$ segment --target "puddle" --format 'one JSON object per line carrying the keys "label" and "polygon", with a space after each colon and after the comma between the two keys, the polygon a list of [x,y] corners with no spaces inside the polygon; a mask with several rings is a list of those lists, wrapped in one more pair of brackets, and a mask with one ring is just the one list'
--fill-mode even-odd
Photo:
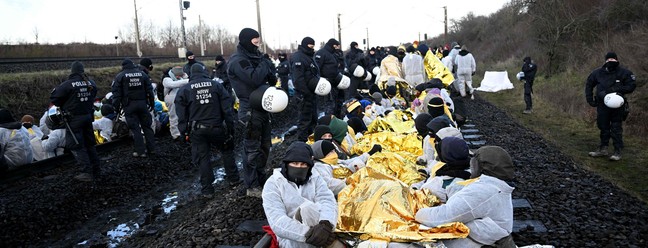
{"label": "puddle", "polygon": [[140,228],[138,223],[124,223],[119,225],[116,228],[111,230],[107,232],[107,236],[109,239],[108,243],[108,247],[112,247],[110,248],[116,247],[123,241],[127,238],[129,237],[136,231]]}
{"label": "puddle", "polygon": [[168,214],[175,210],[177,208],[178,200],[177,202],[178,194],[177,192],[170,192],[172,193],[167,193],[165,197],[162,201],[162,203],[161,205],[163,210],[165,214]]}

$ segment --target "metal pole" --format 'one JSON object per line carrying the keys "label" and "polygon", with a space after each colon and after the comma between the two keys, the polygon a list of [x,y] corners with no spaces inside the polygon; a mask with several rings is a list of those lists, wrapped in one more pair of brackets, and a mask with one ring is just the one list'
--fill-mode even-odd
{"label": "metal pole", "polygon": [[258,30],[260,38],[259,37],[260,42],[263,46],[263,52],[266,53],[266,45],[264,41],[263,40],[261,21],[260,12],[260,7],[259,0],[256,0],[257,18],[258,26]]}
{"label": "metal pole", "polygon": [[181,21],[181,29],[183,42],[183,46],[186,52],[187,48],[187,42],[185,29],[184,22],[185,18],[183,14],[183,11],[184,9],[182,0],[179,0],[180,11]]}
{"label": "metal pole", "polygon": [[204,38],[204,34],[202,24],[201,16],[199,14],[199,24],[200,40],[201,52],[201,56],[205,56],[205,49]]}
{"label": "metal pole", "polygon": [[138,58],[142,56],[142,53],[140,47],[140,36],[138,19],[137,8],[136,4],[136,0],[134,0],[135,16],[136,37],[136,46]]}
{"label": "metal pole", "polygon": [[368,28],[366,28],[366,50],[368,51],[370,50],[369,35]]}
{"label": "metal pole", "polygon": [[338,25],[338,37],[340,44],[342,44],[341,33],[341,25],[340,18],[341,14],[338,13],[337,15]]}
{"label": "metal pole", "polygon": [[119,53],[118,42],[118,36],[115,36],[115,40],[116,52],[117,57],[119,57]]}
{"label": "metal pole", "polygon": [[444,8],[444,43],[448,44],[447,43],[447,33],[448,29],[447,12],[447,6],[442,7]]}

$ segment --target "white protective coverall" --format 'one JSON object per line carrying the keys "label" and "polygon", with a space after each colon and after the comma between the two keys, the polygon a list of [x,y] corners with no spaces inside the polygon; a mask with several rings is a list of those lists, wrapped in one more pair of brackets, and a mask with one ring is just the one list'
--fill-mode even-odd
{"label": "white protective coverall", "polygon": [[413,53],[407,53],[403,60],[402,64],[403,70],[403,74],[405,75],[405,79],[409,85],[413,88],[418,85],[422,83],[426,82],[427,77],[426,76],[424,64],[423,59],[420,55]]}
{"label": "white protective coverall", "polygon": [[112,134],[114,122],[110,119],[105,117],[100,118],[100,119],[93,121],[92,126],[93,124],[93,130],[100,130],[100,135],[107,141],[105,142],[110,142]]}
{"label": "white protective coverall", "polygon": [[344,180],[333,177],[333,171],[334,167],[340,167],[340,165],[330,165],[317,160],[315,160],[313,171],[317,172],[324,180],[327,184],[328,188],[332,191],[335,196],[347,185]]}
{"label": "white protective coverall", "polygon": [[29,129],[25,128],[26,132],[27,130],[28,137],[30,140],[34,138],[42,138],[44,135],[43,131],[38,127],[38,126],[34,125]]}
{"label": "white protective coverall", "polygon": [[[462,50],[456,57],[455,61],[457,72],[457,79],[454,84],[455,84],[456,89],[460,92],[461,96],[466,96],[467,91],[471,95],[474,91],[472,84],[472,75],[476,70],[476,63],[472,53],[463,54],[467,51]],[[467,89],[464,87],[468,87]]]}
{"label": "white protective coverall", "polygon": [[455,247],[467,248],[472,247],[480,247],[484,245],[491,245],[500,239],[510,235],[513,225],[513,212],[512,199],[511,195],[514,188],[509,186],[507,183],[497,178],[486,175],[481,175],[477,181],[466,186],[455,194],[450,196],[446,204],[435,207],[424,208],[419,210],[416,214],[415,219],[419,222],[427,226],[433,227],[442,224],[452,222],[461,222],[470,228],[469,238],[444,241],[445,245],[450,248]]}
{"label": "white protective coverall", "polygon": [[172,74],[171,77],[165,77],[163,80],[164,91],[165,95],[164,100],[166,104],[168,109],[169,119],[170,131],[172,138],[176,139],[182,135],[178,128],[178,117],[175,110],[175,106],[174,102],[178,89],[188,83],[190,79],[182,79],[176,80],[176,77]]}
{"label": "white protective coverall", "polygon": [[[322,177],[314,170],[307,183],[299,187],[294,183],[286,179],[282,173],[280,168],[274,170],[273,174],[266,182],[262,190],[263,207],[270,226],[277,237],[279,243],[279,247],[285,248],[294,247],[305,247],[309,248],[314,246],[306,243],[306,234],[311,227],[317,224],[321,220],[328,220],[335,228],[337,221],[337,204],[333,194]],[[302,218],[301,222],[296,219],[296,214],[299,212]]]}
{"label": "white protective coverall", "polygon": [[65,141],[65,129],[56,129],[52,130],[48,136],[48,139],[43,140],[37,139],[32,139],[31,142],[33,153],[34,160],[38,161],[41,160],[61,155],[64,153]]}
{"label": "white protective coverall", "polygon": [[5,153],[4,155],[7,165],[11,168],[30,163],[33,161],[33,153],[31,145],[27,131],[20,123],[17,123],[21,128],[11,129],[0,127],[0,141],[5,149]]}
{"label": "white protective coverall", "polygon": [[47,126],[45,122],[47,118],[48,111],[45,111],[45,112],[41,118],[40,118],[39,122],[39,126],[44,135],[49,135],[50,131],[50,130]]}

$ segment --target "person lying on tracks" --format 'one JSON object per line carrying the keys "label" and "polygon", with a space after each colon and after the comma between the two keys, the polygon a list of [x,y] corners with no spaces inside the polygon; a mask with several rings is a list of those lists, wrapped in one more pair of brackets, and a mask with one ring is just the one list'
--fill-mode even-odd
{"label": "person lying on tracks", "polygon": [[37,138],[41,139],[44,135],[39,126],[35,125],[34,124],[35,120],[33,116],[29,115],[24,115],[21,119],[21,123],[22,125],[27,131],[29,135],[29,139]]}
{"label": "person lying on tracks", "polygon": [[[479,247],[496,244],[498,247],[515,247],[510,236],[513,225],[513,210],[511,194],[514,189],[510,184],[514,177],[514,168],[512,160],[508,153],[500,147],[494,146],[485,146],[478,149],[470,162],[471,177],[475,179],[451,185],[451,187],[462,184],[466,185],[460,190],[448,195],[448,200],[445,204],[434,207],[424,208],[418,210],[415,217],[416,221],[428,226],[434,226],[451,222],[462,222],[471,229],[468,238],[444,241],[446,247]],[[501,243],[509,242],[505,246]]]}
{"label": "person lying on tracks", "polygon": [[303,142],[295,141],[288,148],[281,167],[276,169],[264,185],[262,195],[264,211],[271,229],[276,235],[280,247],[309,247],[314,246],[319,247],[331,245],[335,240],[334,230],[337,223],[337,204],[333,193],[328,187],[325,179],[316,172],[313,172],[313,152],[310,146]]}

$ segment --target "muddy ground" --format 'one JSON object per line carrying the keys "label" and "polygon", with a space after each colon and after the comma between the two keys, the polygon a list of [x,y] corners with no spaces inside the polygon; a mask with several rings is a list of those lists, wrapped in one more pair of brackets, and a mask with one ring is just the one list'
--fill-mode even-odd
{"label": "muddy ground", "polygon": [[[72,164],[7,185],[0,185],[0,247],[104,247],[108,246],[135,247],[186,247],[251,246],[262,237],[262,233],[237,230],[238,226],[246,220],[265,220],[260,199],[237,195],[239,188],[232,188],[219,181],[216,185],[218,192],[212,200],[198,197],[197,171],[189,162],[189,145],[171,141],[169,136],[158,137],[161,154],[155,158],[135,159],[128,156],[132,150],[131,144],[102,153],[104,174],[96,183],[80,183],[73,180],[77,167]],[[470,120],[480,132],[487,144],[501,146],[511,154],[516,164],[517,186],[513,194],[515,198],[528,200],[532,208],[515,208],[515,220],[538,220],[548,229],[541,233],[529,226],[514,234],[517,245],[548,244],[558,247],[646,247],[648,234],[648,206],[599,176],[579,168],[577,164],[539,136],[511,120],[507,115],[488,103],[478,99],[466,102]],[[291,104],[287,110],[274,116],[273,128],[276,135],[288,129],[297,119],[296,105]],[[270,163],[276,166],[294,137],[287,137],[283,142],[273,147]]]}

